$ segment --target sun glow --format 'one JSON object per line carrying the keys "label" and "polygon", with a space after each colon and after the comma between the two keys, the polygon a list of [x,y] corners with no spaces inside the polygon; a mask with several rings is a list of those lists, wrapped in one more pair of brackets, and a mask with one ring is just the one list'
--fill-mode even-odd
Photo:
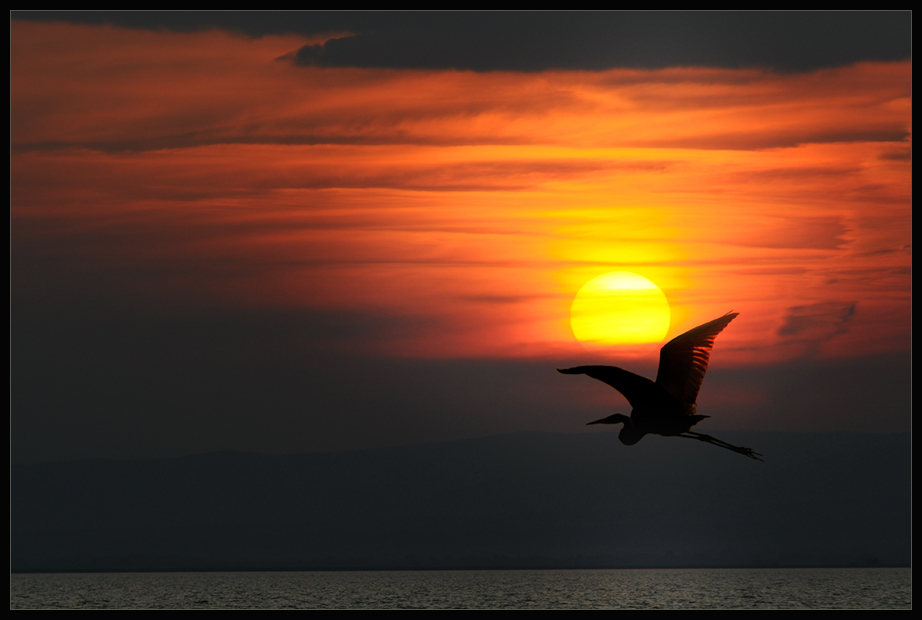
{"label": "sun glow", "polygon": [[600,346],[639,344],[661,341],[665,336],[670,326],[670,308],[664,293],[651,281],[637,274],[629,272],[610,272],[597,277],[585,284],[577,293],[571,306],[571,327],[576,338],[582,343]]}

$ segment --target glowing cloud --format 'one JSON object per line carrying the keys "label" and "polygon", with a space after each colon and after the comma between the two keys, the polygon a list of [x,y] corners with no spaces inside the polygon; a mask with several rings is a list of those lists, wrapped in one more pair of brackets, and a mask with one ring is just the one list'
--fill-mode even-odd
{"label": "glowing cloud", "polygon": [[[293,36],[250,39],[218,32],[172,33],[14,21],[11,26],[11,220],[14,294],[27,289],[50,295],[82,281],[124,304],[145,311],[215,303],[388,317],[363,333],[361,343],[340,343],[384,354],[428,357],[549,356],[580,352],[568,325],[572,297],[592,276],[609,271],[644,272],[669,295],[674,333],[734,309],[744,317],[722,343],[725,355],[741,362],[902,349],[910,345],[911,63],[869,63],[787,76],[762,71],[690,68],[526,73],[341,69],[296,66],[289,54],[308,42]],[[853,307],[848,323],[813,343],[810,330],[793,339],[784,328],[798,307]],[[764,342],[758,351],[735,343]]]}

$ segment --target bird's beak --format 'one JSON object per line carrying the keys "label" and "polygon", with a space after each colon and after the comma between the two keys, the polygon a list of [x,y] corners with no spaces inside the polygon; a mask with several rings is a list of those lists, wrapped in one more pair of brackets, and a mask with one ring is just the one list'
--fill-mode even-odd
{"label": "bird's beak", "polygon": [[626,417],[622,414],[615,414],[604,418],[587,423],[587,425],[600,424],[613,424],[620,423],[624,422]]}

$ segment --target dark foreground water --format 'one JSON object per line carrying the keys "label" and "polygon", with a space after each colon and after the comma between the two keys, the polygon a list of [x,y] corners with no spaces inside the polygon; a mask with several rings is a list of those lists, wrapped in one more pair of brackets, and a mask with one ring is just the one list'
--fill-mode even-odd
{"label": "dark foreground water", "polygon": [[696,569],[419,571],[176,573],[11,574],[11,609],[49,608],[240,609],[693,609],[911,609],[911,568],[859,568],[851,569]]}

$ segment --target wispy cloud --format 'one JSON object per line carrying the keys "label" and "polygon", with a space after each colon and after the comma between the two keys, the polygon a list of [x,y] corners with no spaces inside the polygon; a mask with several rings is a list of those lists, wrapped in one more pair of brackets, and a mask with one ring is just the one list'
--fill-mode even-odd
{"label": "wispy cloud", "polygon": [[[861,329],[814,341],[821,352],[839,351],[833,341],[884,351],[904,347],[908,328],[909,286],[911,64],[868,62],[794,75],[754,69],[678,68],[646,70],[491,72],[304,67],[289,59],[307,40],[294,34],[248,38],[215,31],[169,32],[13,20],[11,50],[12,239],[14,295],[30,295],[77,271],[144,307],[169,302],[174,310],[193,299],[256,306],[348,311],[412,318],[428,328],[402,331],[381,352],[429,356],[543,355],[576,348],[566,322],[571,296],[585,281],[606,270],[634,270],[658,282],[674,306],[674,331],[734,308],[744,316],[724,345],[749,362],[784,358],[794,326],[806,324],[789,310],[857,300]],[[745,345],[753,338],[766,344],[759,353]]]}

